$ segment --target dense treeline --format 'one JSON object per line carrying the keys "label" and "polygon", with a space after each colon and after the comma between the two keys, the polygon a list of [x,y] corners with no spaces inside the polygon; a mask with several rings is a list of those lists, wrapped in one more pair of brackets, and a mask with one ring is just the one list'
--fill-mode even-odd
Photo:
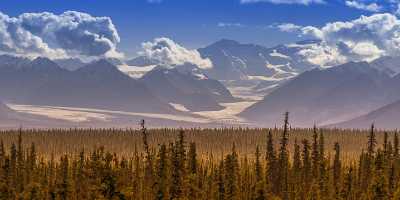
{"label": "dense treeline", "polygon": [[[273,137],[273,129],[268,131],[263,141],[264,147],[256,145],[252,156],[242,155],[237,149],[236,144],[231,144],[231,152],[202,159],[198,153],[196,142],[187,142],[185,130],[179,130],[176,139],[168,143],[161,143],[156,147],[149,145],[149,133],[143,123],[140,131],[142,144],[139,150],[134,151],[130,157],[109,152],[103,146],[87,152],[83,149],[77,154],[64,154],[47,158],[38,153],[35,143],[25,146],[21,131],[18,135],[18,139],[7,149],[1,140],[0,147],[0,199],[144,199],[214,199],[218,200],[243,199],[297,199],[301,200],[316,199],[359,199],[372,200],[400,199],[400,164],[399,139],[397,133],[392,134],[384,133],[382,145],[378,145],[377,134],[373,125],[370,129],[367,137],[365,150],[351,161],[343,161],[341,144],[336,142],[331,146],[327,146],[324,131],[315,127],[310,130],[312,138],[300,138],[292,134],[286,114],[283,128],[278,139]],[[328,153],[333,149],[333,155]]]}

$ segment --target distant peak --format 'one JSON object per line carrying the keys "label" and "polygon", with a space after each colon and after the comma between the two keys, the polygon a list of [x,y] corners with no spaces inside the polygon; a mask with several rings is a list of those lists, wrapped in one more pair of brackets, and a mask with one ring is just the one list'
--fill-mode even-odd
{"label": "distant peak", "polygon": [[103,66],[113,66],[108,60],[104,59],[100,59],[96,61],[95,60],[92,64],[94,65]]}
{"label": "distant peak", "polygon": [[37,63],[55,63],[49,59],[45,57],[39,57],[35,58],[32,62]]}
{"label": "distant peak", "polygon": [[234,40],[226,39],[222,39],[214,43],[216,45],[231,46],[235,45],[239,45],[240,43]]}
{"label": "distant peak", "polygon": [[90,63],[84,67],[79,70],[83,71],[116,71],[120,72],[119,71],[116,66],[112,64],[108,61],[105,59],[101,59],[94,61]]}
{"label": "distant peak", "polygon": [[32,59],[31,66],[34,67],[39,67],[43,69],[43,68],[47,69],[52,68],[60,68],[59,65],[54,62],[48,58],[44,57],[38,57],[33,60]]}
{"label": "distant peak", "polygon": [[296,42],[296,44],[301,45],[313,44],[317,44],[321,42],[321,40],[315,39],[307,39],[309,40],[304,40]]}

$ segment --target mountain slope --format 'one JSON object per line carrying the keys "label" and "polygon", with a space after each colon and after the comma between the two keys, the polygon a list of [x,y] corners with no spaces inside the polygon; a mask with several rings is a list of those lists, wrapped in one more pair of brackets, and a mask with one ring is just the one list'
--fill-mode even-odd
{"label": "mountain slope", "polygon": [[176,68],[170,69],[161,66],[149,72],[139,80],[146,85],[157,97],[165,102],[182,105],[187,109],[191,111],[219,110],[223,108],[218,102],[229,102],[235,100],[230,93],[219,81],[208,79],[205,75],[193,73],[190,68],[190,66],[177,66]]}
{"label": "mountain slope", "polygon": [[76,58],[69,58],[67,59],[58,59],[52,60],[56,63],[62,68],[65,69],[72,71],[74,71],[86,65],[86,63],[82,62],[80,59]]}
{"label": "mountain slope", "polygon": [[310,126],[314,123],[320,124],[333,123],[336,121],[353,118],[366,113],[390,102],[391,91],[388,86],[391,82],[391,78],[372,67],[367,63],[363,62],[357,63],[352,62],[339,66],[330,68],[325,70],[315,69],[304,73],[278,88],[259,102],[250,107],[240,114],[241,116],[264,125],[272,126],[280,122],[282,113],[287,111],[291,112],[292,123],[297,126]]}
{"label": "mountain slope", "polygon": [[395,76],[399,74],[400,72],[400,57],[394,57],[384,56],[382,57],[377,59],[371,62],[371,66],[372,66],[381,71],[386,73],[391,76]]}
{"label": "mountain slope", "polygon": [[62,78],[69,73],[68,71],[60,68],[57,64],[46,58],[41,58],[39,57],[32,61],[27,61],[23,58],[16,58],[19,62],[14,64],[0,63],[0,92],[3,99],[7,101],[21,103],[39,88],[45,85]]}
{"label": "mountain slope", "polygon": [[151,93],[146,86],[123,73],[118,70],[115,66],[104,60],[101,60],[85,66],[73,72],[68,73],[59,79],[44,85],[36,90],[34,94],[31,94],[27,102],[40,105],[57,105],[77,107],[96,108],[119,110],[142,112],[147,112],[168,113],[173,111],[170,106],[160,101],[155,97]]}
{"label": "mountain slope", "polygon": [[369,127],[373,122],[377,126],[381,128],[390,129],[396,129],[400,128],[399,120],[400,116],[400,101],[398,101],[382,107],[367,114],[348,121],[331,125],[327,126],[329,127],[352,128],[364,128]]}
{"label": "mountain slope", "polygon": [[5,103],[0,102],[0,119],[2,120],[9,119],[10,117],[10,115],[15,114],[11,109],[4,104]]}
{"label": "mountain slope", "polygon": [[122,110],[140,112],[147,112],[170,113],[175,110],[169,105],[160,101],[149,91],[147,87],[118,70],[115,66],[104,60],[102,60],[89,64],[74,71],[63,69],[54,62],[46,58],[38,58],[32,61],[26,62],[20,65],[6,64],[0,64],[0,92],[4,100],[14,103],[21,104],[49,105],[56,106],[66,106]]}

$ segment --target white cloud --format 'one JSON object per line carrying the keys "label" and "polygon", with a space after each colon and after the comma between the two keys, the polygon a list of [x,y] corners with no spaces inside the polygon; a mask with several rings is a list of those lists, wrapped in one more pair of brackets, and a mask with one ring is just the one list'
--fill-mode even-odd
{"label": "white cloud", "polygon": [[122,56],[116,49],[116,46],[120,41],[118,33],[110,18],[106,17],[94,17],[88,14],[74,11],[67,11],[59,15],[47,12],[39,13],[26,13],[22,14],[17,17],[10,17],[0,12],[0,51],[4,53],[32,56],[45,56],[53,58],[76,56]]}
{"label": "white cloud", "polygon": [[279,24],[275,26],[271,26],[274,27],[278,28],[280,31],[287,32],[295,32],[302,28],[303,27],[290,23],[285,23],[283,24]]}
{"label": "white cloud", "polygon": [[345,56],[341,55],[337,48],[332,47],[323,43],[321,43],[319,44],[308,45],[298,52],[298,55],[303,56],[304,60],[314,65],[323,66],[334,66],[339,64],[344,63],[348,60]]}
{"label": "white cloud", "polygon": [[217,26],[223,28],[234,27],[239,28],[244,27],[246,26],[240,23],[227,23],[221,22],[217,24]]}
{"label": "white cloud", "polygon": [[346,0],[345,5],[349,7],[358,9],[373,12],[378,12],[382,10],[384,8],[376,3],[365,3],[358,0],[350,0],[352,1],[347,1]]}
{"label": "white cloud", "polygon": [[200,53],[196,50],[191,50],[187,49],[168,38],[157,38],[150,42],[146,42],[142,44],[143,50],[140,54],[166,65],[182,65],[186,63],[190,63],[196,65],[200,68],[205,69],[212,68],[212,63],[209,59],[205,59],[201,57]]}
{"label": "white cloud", "polygon": [[323,0],[241,0],[241,3],[252,3],[267,2],[275,4],[299,4],[303,5],[318,4],[323,4],[326,2]]}
{"label": "white cloud", "polygon": [[396,7],[395,5],[396,9],[394,13],[398,16],[400,15],[400,3],[397,3]]}
{"label": "white cloud", "polygon": [[329,63],[338,63],[338,64],[350,61],[370,61],[382,56],[400,56],[400,20],[394,15],[386,13],[387,14],[375,14],[371,16],[362,16],[359,18],[351,21],[337,22],[329,23],[320,28],[312,26],[300,27],[297,30],[299,34],[321,40],[320,46],[303,50],[301,53],[308,60],[314,63],[319,63],[323,65]]}

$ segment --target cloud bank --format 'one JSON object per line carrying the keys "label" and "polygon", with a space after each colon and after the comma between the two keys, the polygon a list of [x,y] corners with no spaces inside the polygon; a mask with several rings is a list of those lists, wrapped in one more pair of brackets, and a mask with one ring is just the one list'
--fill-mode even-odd
{"label": "cloud bank", "polygon": [[309,47],[299,52],[304,55],[311,63],[322,65],[329,65],[338,64],[350,61],[370,61],[382,56],[400,56],[400,20],[394,15],[386,13],[387,14],[376,14],[369,16],[361,16],[360,18],[350,21],[328,23],[322,27],[307,26],[303,27],[299,26],[293,26],[287,31],[295,31],[302,36],[314,38],[323,41],[317,46]]}
{"label": "cloud bank", "polygon": [[154,60],[162,64],[167,65],[182,65],[186,63],[197,65],[199,68],[206,69],[212,68],[212,63],[209,59],[205,59],[201,57],[200,53],[196,50],[189,50],[180,45],[176,43],[172,40],[168,38],[163,37],[161,38],[157,38],[152,41],[146,42],[142,44],[143,50],[140,54],[145,56],[150,59]]}
{"label": "cloud bank", "polygon": [[22,14],[17,17],[10,17],[0,12],[0,52],[20,55],[37,56],[44,56],[52,58],[56,58],[82,56],[102,56],[117,57],[122,55],[116,49],[116,45],[120,42],[120,38],[116,29],[109,17],[94,17],[88,14],[74,11],[67,11],[59,15],[47,12],[39,13],[26,13]]}

